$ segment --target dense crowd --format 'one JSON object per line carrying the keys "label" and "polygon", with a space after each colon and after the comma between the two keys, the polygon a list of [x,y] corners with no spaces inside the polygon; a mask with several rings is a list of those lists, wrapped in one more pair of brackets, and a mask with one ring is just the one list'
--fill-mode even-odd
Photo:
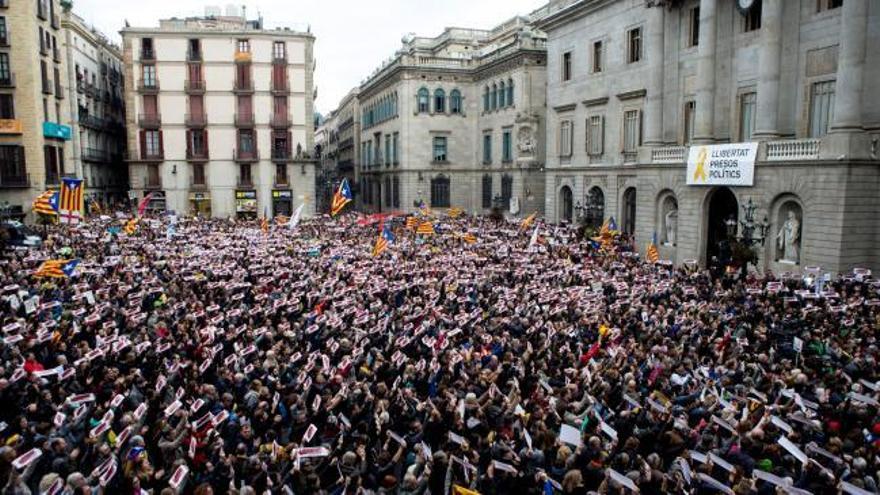
{"label": "dense crowd", "polygon": [[[131,236],[119,231],[119,219],[97,217],[78,227],[49,226],[41,249],[7,249],[0,261],[3,342],[0,369],[0,480],[3,494],[196,493],[471,494],[682,493],[876,493],[880,475],[880,432],[877,334],[880,329],[880,285],[864,270],[818,282],[809,276],[713,276],[691,264],[645,263],[623,237],[600,246],[565,227],[539,226],[538,242],[517,224],[470,217],[434,219],[436,234],[421,237],[394,221],[395,241],[376,258],[370,254],[379,229],[352,214],[306,221],[294,229],[274,225],[265,233],[256,221],[152,218],[143,220]],[[41,260],[80,259],[71,278],[34,277]]]}

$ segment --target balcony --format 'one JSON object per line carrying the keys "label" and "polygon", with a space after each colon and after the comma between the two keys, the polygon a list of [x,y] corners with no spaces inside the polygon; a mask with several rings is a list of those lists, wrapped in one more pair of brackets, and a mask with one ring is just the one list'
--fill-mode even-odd
{"label": "balcony", "polygon": [[8,77],[4,78],[0,78],[0,88],[15,88],[15,73],[9,73]]}
{"label": "balcony", "polygon": [[86,113],[80,113],[78,120],[81,126],[97,130],[99,130],[103,128],[105,124],[104,120],[98,117],[93,116]]}
{"label": "balcony", "polygon": [[152,61],[156,61],[155,55],[155,51],[151,48],[145,48],[147,49],[142,48],[140,55],[140,60],[143,62]]}
{"label": "balcony", "polygon": [[45,42],[44,40],[41,40],[39,51],[41,56],[48,56],[49,54],[49,47]]}
{"label": "balcony", "polygon": [[162,185],[160,177],[149,177],[149,176],[144,179],[144,189],[153,190],[162,189]]}
{"label": "balcony", "polygon": [[207,117],[205,111],[200,113],[192,113],[194,114],[187,113],[185,116],[185,126],[192,128],[202,128],[206,126],[207,122]]}
{"label": "balcony", "polygon": [[61,63],[62,59],[61,58],[61,53],[59,49],[55,46],[52,51],[53,51],[53,58],[54,62],[59,63]]}
{"label": "balcony", "polygon": [[820,143],[820,139],[815,138],[813,139],[803,139],[772,141],[766,142],[766,161],[787,161],[814,160],[819,158]]}
{"label": "balcony", "polygon": [[48,95],[52,95],[53,93],[53,88],[52,81],[48,79],[43,79],[42,82],[42,93]]}
{"label": "balcony", "polygon": [[1,36],[0,37],[0,46],[5,47],[11,46],[10,45],[10,37],[9,39],[10,34],[7,29],[7,31]]}
{"label": "balcony", "polygon": [[234,83],[233,92],[236,94],[250,94],[254,92],[253,79],[240,80],[236,79]]}
{"label": "balcony", "polygon": [[271,152],[271,157],[273,161],[288,161],[292,160],[292,154],[289,148],[273,148]]}
{"label": "balcony", "polygon": [[638,159],[638,152],[634,150],[632,151],[622,151],[623,161],[624,164],[635,164]]}
{"label": "balcony", "polygon": [[204,94],[205,90],[205,80],[186,80],[185,83],[185,91],[189,94]]}
{"label": "balcony", "polygon": [[188,148],[186,151],[186,157],[187,161],[194,162],[205,162],[209,160],[209,155],[207,147],[197,149],[192,149]]}
{"label": "balcony", "polygon": [[250,63],[252,60],[252,56],[250,52],[235,51],[234,60],[237,63]]}
{"label": "balcony", "polygon": [[161,115],[157,113],[146,113],[144,114],[138,114],[138,125],[143,128],[154,129],[158,129],[161,125]]}
{"label": "balcony", "polygon": [[208,189],[207,181],[205,177],[197,178],[193,177],[190,184],[190,189],[194,191],[204,191]]}
{"label": "balcony", "polygon": [[97,162],[107,162],[109,156],[106,150],[95,148],[86,147],[82,149],[81,157],[84,161]]}
{"label": "balcony", "polygon": [[233,154],[235,161],[240,162],[246,163],[250,163],[259,161],[259,151],[255,149],[253,150],[248,150],[234,149]]}
{"label": "balcony", "polygon": [[199,62],[202,61],[202,54],[200,49],[198,50],[188,49],[187,52],[187,61],[195,62]]}
{"label": "balcony", "polygon": [[55,88],[55,95],[56,99],[64,99],[64,91],[60,81],[60,79],[56,79],[54,84]]}
{"label": "balcony", "polygon": [[290,90],[289,87],[289,83],[287,77],[280,80],[276,80],[273,76],[271,87],[271,92],[275,95],[281,95],[288,94]]}
{"label": "balcony", "polygon": [[249,176],[238,176],[236,184],[239,189],[254,189],[254,184],[252,178]]}
{"label": "balcony", "polygon": [[237,127],[242,127],[247,128],[254,127],[254,115],[252,112],[244,113],[240,113],[236,112],[234,116],[234,125]]}
{"label": "balcony", "polygon": [[656,147],[651,149],[651,158],[653,163],[674,164],[679,164],[684,162],[688,150],[688,146],[667,146],[663,147]]}
{"label": "balcony", "polygon": [[52,14],[51,17],[51,22],[50,24],[53,29],[60,29],[60,23],[59,16],[56,14]]}
{"label": "balcony", "polygon": [[140,155],[140,160],[147,161],[164,161],[164,150],[154,150],[142,149]]}
{"label": "balcony", "polygon": [[47,15],[46,9],[42,8],[44,7],[43,2],[37,2],[37,17],[43,21],[48,20]]}
{"label": "balcony", "polygon": [[277,114],[273,113],[270,119],[270,123],[271,127],[276,128],[287,128],[291,125],[289,116],[287,113],[281,114]]}
{"label": "balcony", "polygon": [[[23,174],[21,175],[0,175],[0,189],[25,188],[30,187],[30,183],[29,174]],[[24,167],[23,162],[21,167]]]}
{"label": "balcony", "polygon": [[149,80],[139,79],[138,82],[137,88],[140,93],[147,94],[157,94],[160,88],[158,80]]}
{"label": "balcony", "polygon": [[280,174],[276,172],[273,183],[276,188],[284,188],[290,186],[290,182],[288,177],[285,172],[285,174]]}

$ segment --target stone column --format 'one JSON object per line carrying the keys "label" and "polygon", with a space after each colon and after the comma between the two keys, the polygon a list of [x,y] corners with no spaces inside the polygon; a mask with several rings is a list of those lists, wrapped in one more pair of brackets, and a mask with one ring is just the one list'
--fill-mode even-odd
{"label": "stone column", "polygon": [[717,0],[700,0],[700,18],[697,75],[697,88],[694,142],[699,143],[714,143],[714,110],[715,76],[716,30],[716,12]]}
{"label": "stone column", "polygon": [[647,24],[648,68],[648,76],[647,99],[645,111],[645,144],[649,146],[661,146],[663,142],[663,103],[664,53],[664,5],[650,7]]}
{"label": "stone column", "polygon": [[840,43],[836,82],[835,87],[835,105],[831,128],[831,132],[854,132],[863,130],[861,114],[862,84],[866,53],[867,7],[869,2],[862,0],[848,0],[843,2],[840,26]]}
{"label": "stone column", "polygon": [[761,42],[759,56],[759,80],[757,88],[756,125],[754,135],[755,139],[771,139],[779,136],[778,121],[778,100],[780,77],[781,51],[782,20],[783,0],[763,0],[761,24]]}

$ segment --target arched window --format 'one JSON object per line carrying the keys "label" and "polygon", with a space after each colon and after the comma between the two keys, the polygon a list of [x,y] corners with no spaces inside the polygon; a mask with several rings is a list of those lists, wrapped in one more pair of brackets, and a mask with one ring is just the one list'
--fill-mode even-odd
{"label": "arched window", "polygon": [[428,89],[423,87],[418,92],[417,103],[418,113],[425,113],[429,112],[429,93]]}
{"label": "arched window", "polygon": [[505,85],[504,81],[501,81],[499,87],[499,105],[498,103],[499,108],[503,108],[505,105],[506,101],[505,97],[506,93],[505,89]]}
{"label": "arched window", "polygon": [[484,87],[483,101],[483,105],[484,111],[489,111],[490,109],[489,99],[490,95],[488,86]]}
{"label": "arched window", "polygon": [[462,105],[461,94],[459,90],[455,89],[450,92],[450,112],[454,114],[460,114],[462,110]]}
{"label": "arched window", "polygon": [[439,208],[440,207],[450,207],[450,179],[442,175],[441,175],[431,180],[431,207]]}
{"label": "arched window", "polygon": [[489,174],[485,174],[482,179],[482,206],[485,210],[492,207],[492,178]]}
{"label": "arched window", "polygon": [[514,84],[512,80],[513,79],[508,79],[507,90],[507,106],[513,106],[514,104]]}
{"label": "arched window", "polygon": [[497,98],[498,94],[497,89],[497,85],[493,83],[492,88],[491,96],[490,97],[490,101],[492,110],[498,109],[497,108],[498,100]]}
{"label": "arched window", "polygon": [[446,106],[446,102],[445,91],[441,88],[437,88],[434,93],[434,113],[445,113]]}

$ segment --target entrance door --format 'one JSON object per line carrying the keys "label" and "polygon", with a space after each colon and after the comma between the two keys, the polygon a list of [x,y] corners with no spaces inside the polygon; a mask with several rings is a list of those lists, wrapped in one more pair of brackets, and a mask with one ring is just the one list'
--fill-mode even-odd
{"label": "entrance door", "polygon": [[712,192],[709,200],[708,211],[706,255],[706,265],[710,267],[714,265],[726,266],[731,260],[731,239],[728,234],[728,222],[732,220],[738,224],[738,202],[730,188],[723,187]]}
{"label": "entrance door", "polygon": [[573,194],[571,189],[567,186],[563,186],[560,191],[560,212],[559,214],[560,220],[569,223],[572,221],[573,211]]}
{"label": "entrance door", "polygon": [[628,235],[633,235],[635,231],[636,211],[636,190],[633,186],[625,190],[623,198],[622,225],[623,232]]}

